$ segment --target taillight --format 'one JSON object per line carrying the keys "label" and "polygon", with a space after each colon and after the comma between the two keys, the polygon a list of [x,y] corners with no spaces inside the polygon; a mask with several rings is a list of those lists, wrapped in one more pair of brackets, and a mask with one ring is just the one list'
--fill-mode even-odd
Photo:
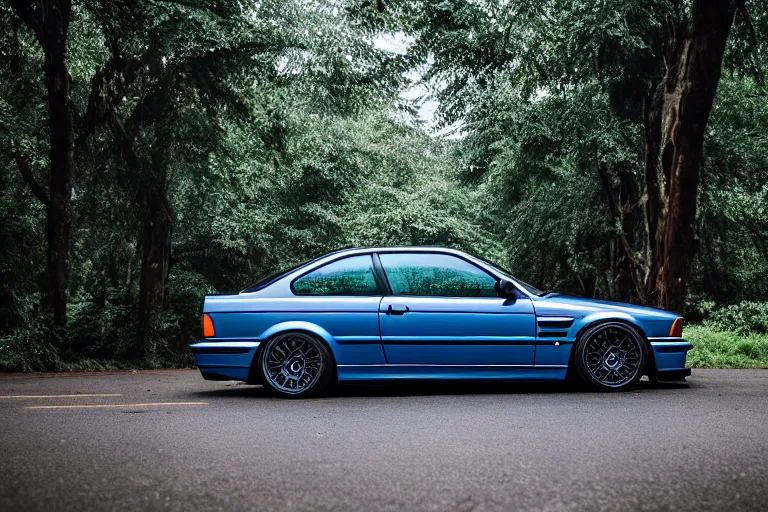
{"label": "taillight", "polygon": [[683,318],[681,317],[676,319],[673,323],[669,333],[669,337],[682,337],[683,322]]}
{"label": "taillight", "polygon": [[203,337],[215,337],[215,331],[213,323],[211,318],[209,314],[203,314]]}

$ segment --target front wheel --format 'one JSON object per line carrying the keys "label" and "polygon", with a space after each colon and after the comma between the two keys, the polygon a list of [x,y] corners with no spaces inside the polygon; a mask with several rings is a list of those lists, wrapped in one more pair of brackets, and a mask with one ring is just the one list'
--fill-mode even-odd
{"label": "front wheel", "polygon": [[574,348],[574,365],[581,379],[593,388],[604,390],[616,390],[625,389],[631,386],[640,379],[648,359],[648,349],[645,341],[635,329],[628,325],[617,322],[610,322],[596,325],[587,329],[578,339]]}
{"label": "front wheel", "polygon": [[264,383],[275,392],[280,395],[288,397],[304,397],[319,394],[329,385],[333,373],[332,368],[332,359],[326,347],[320,340],[309,334],[298,332],[292,332],[279,335],[267,341],[261,352],[260,361],[260,369]]}

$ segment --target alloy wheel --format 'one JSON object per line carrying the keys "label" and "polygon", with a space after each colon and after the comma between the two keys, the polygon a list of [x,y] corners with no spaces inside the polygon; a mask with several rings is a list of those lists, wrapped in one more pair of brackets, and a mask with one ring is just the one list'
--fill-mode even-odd
{"label": "alloy wheel", "polygon": [[322,375],[327,364],[327,357],[324,350],[320,347],[319,342],[309,335],[301,333],[292,333],[279,336],[269,342],[263,359],[264,375],[271,386],[280,392],[295,395],[306,392],[314,386]]}
{"label": "alloy wheel", "polygon": [[645,358],[641,340],[627,328],[614,324],[592,332],[586,340],[582,354],[583,367],[589,375],[591,379],[601,386],[609,388],[617,388],[622,387],[634,381],[643,369]]}

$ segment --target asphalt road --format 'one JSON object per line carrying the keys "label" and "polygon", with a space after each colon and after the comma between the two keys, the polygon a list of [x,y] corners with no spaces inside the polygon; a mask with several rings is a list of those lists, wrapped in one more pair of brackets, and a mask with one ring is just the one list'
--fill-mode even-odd
{"label": "asphalt road", "polygon": [[559,386],[529,385],[415,386],[343,388],[332,397],[300,401],[269,398],[260,387],[203,381],[195,370],[121,374],[0,377],[0,510],[323,510],[768,510],[768,370],[695,370],[688,387],[653,388],[646,383],[633,393],[583,393]]}

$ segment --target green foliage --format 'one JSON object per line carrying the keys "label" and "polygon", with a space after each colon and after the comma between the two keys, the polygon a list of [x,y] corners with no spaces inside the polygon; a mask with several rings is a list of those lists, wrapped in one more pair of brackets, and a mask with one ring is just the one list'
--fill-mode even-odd
{"label": "green foliage", "polygon": [[50,328],[51,320],[40,306],[40,296],[36,293],[31,293],[25,297],[17,298],[13,307],[20,320],[20,326],[8,333],[0,336],[0,368],[11,371],[34,371],[57,370],[61,369],[61,361],[57,348],[51,345],[49,341],[52,337]]}
{"label": "green foliage", "polygon": [[705,144],[705,158],[697,221],[697,236],[699,243],[694,270],[694,290],[700,290],[711,301],[732,303],[743,300],[765,301],[768,287],[768,174],[768,135],[764,127],[768,126],[768,92],[756,84],[753,78],[729,77],[722,78],[710,121],[708,137]]}
{"label": "green foliage", "polygon": [[[188,346],[199,334],[200,300],[205,293],[238,291],[258,279],[343,246],[438,245],[460,248],[511,268],[513,274],[542,288],[610,299],[634,300],[621,235],[634,247],[644,235],[640,197],[644,153],[642,117],[647,93],[663,74],[663,36],[667,20],[681,17],[679,3],[660,0],[573,2],[286,0],[244,1],[74,1],[67,56],[77,137],[69,284],[69,333],[56,340],[45,312],[45,205],[32,193],[31,180],[46,190],[49,149],[43,51],[8,2],[0,4],[0,325],[0,368],[17,370],[122,368],[136,363],[127,360],[136,338],[141,267],[151,194],[161,197],[172,221],[170,271],[152,335],[154,351],[145,366],[190,365]],[[749,3],[756,40],[752,43],[745,13],[738,14],[705,143],[696,231],[698,244],[690,288],[690,316],[710,326],[688,330],[703,339],[700,364],[757,364],[762,338],[754,334],[744,342],[711,329],[766,332],[765,291],[768,287],[768,109],[762,62],[767,20],[763,0]],[[461,140],[442,140],[425,134],[411,116],[413,104],[400,97],[406,71],[418,68],[439,101],[442,124],[461,121]],[[399,33],[413,40],[404,56],[382,50],[374,42],[383,34]],[[610,199],[630,187],[638,200],[618,223]],[[136,62],[135,73],[110,74],[109,69]],[[19,171],[19,154],[30,168],[26,178]],[[117,135],[117,123],[125,129],[128,143]],[[112,104],[100,104],[112,92]]]}
{"label": "green foliage", "polygon": [[446,244],[467,248],[495,248],[491,239],[472,217],[472,191],[457,184],[450,145],[435,141],[415,127],[398,95],[409,62],[400,55],[384,51],[373,44],[378,29],[354,22],[340,1],[270,1],[247,5],[240,2],[88,2],[75,2],[69,36],[68,66],[73,78],[72,103],[76,120],[76,181],[72,200],[74,227],[70,253],[69,330],[57,348],[46,345],[45,317],[29,322],[31,306],[44,309],[37,291],[45,289],[45,209],[20,174],[13,155],[24,154],[36,182],[47,183],[47,112],[40,74],[43,63],[39,45],[9,7],[3,4],[5,29],[0,82],[0,162],[6,187],[0,194],[0,228],[5,242],[0,249],[2,331],[7,350],[1,366],[16,369],[67,368],[81,359],[113,366],[129,359],[136,340],[141,264],[151,197],[167,201],[173,227],[170,269],[161,313],[154,321],[150,356],[142,364],[154,366],[190,364],[187,346],[199,335],[199,302],[205,293],[234,292],[261,277],[342,246],[388,244]]}
{"label": "green foliage", "polygon": [[712,310],[705,318],[705,325],[717,330],[733,332],[744,335],[752,333],[768,334],[768,302],[756,302],[744,301],[737,304],[722,307]]}
{"label": "green foliage", "polygon": [[688,353],[687,364],[695,368],[768,368],[768,334],[752,334],[742,335],[705,326],[686,326],[683,333],[684,337],[695,345],[695,348]]}
{"label": "green foliage", "polygon": [[632,142],[638,135],[639,128],[630,122],[618,120],[611,114],[608,95],[594,85],[544,97],[533,103],[523,103],[506,88],[490,96],[488,110],[492,116],[478,119],[476,131],[467,137],[465,158],[471,173],[483,168],[480,188],[487,221],[493,226],[492,231],[504,239],[504,262],[523,279],[545,288],[581,294],[616,298],[615,267],[616,227],[599,178],[600,173],[620,168],[631,175],[640,174],[642,169],[641,148]]}

